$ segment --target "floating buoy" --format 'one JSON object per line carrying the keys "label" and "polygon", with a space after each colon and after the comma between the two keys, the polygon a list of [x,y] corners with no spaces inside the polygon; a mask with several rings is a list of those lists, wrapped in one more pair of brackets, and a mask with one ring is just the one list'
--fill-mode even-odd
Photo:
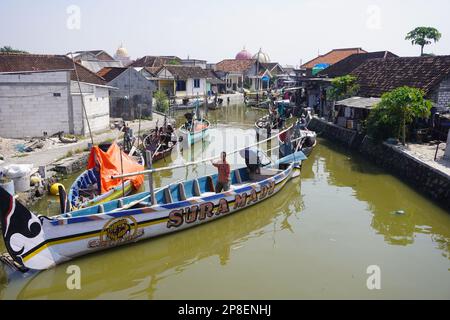
{"label": "floating buoy", "polygon": [[64,190],[65,190],[64,186],[60,183],[55,183],[51,186],[50,190],[50,194],[55,195],[53,196],[58,196],[59,194],[59,187],[62,186]]}

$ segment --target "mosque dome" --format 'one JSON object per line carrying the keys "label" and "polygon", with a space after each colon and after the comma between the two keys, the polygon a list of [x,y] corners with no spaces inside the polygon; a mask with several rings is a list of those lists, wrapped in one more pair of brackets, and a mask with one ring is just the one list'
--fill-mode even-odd
{"label": "mosque dome", "polygon": [[122,45],[117,49],[116,53],[116,57],[121,58],[127,58],[129,57],[127,49],[122,46],[124,45]]}
{"label": "mosque dome", "polygon": [[253,59],[257,60],[262,63],[270,63],[270,57],[265,53],[260,50],[259,51],[259,52],[253,56]]}
{"label": "mosque dome", "polygon": [[244,49],[237,54],[236,57],[237,60],[243,60],[252,59],[252,57],[251,53],[246,50],[244,46]]}

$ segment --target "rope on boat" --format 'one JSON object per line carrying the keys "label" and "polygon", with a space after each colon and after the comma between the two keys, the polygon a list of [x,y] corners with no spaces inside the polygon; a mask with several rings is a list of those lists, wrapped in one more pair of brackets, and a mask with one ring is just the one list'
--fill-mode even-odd
{"label": "rope on boat", "polygon": [[[185,167],[192,166],[202,163],[211,161],[220,158],[220,154],[219,156],[212,157],[198,161],[192,162],[188,162],[183,164],[167,167],[146,170],[139,172],[130,173],[122,175],[112,176],[111,179],[117,179],[131,177],[139,175],[148,174],[172,170]],[[254,147],[277,138],[282,134],[292,129],[293,125],[277,134],[272,136],[269,138],[251,145],[240,149],[235,150],[231,152],[227,152],[227,154],[234,154],[246,149]]]}

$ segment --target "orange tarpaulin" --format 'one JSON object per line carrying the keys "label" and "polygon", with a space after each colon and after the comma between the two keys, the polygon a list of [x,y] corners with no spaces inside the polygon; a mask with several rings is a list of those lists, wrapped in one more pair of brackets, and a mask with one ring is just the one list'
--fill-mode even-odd
{"label": "orange tarpaulin", "polygon": [[[100,173],[101,187],[101,193],[104,194],[113,188],[118,186],[122,183],[122,179],[111,179],[112,176],[136,172],[144,170],[144,166],[137,163],[135,159],[121,151],[120,147],[115,143],[113,143],[107,152],[102,151],[98,146],[94,146],[91,151],[88,163],[88,169],[93,169],[98,164]],[[140,188],[144,181],[144,175],[124,178],[124,181],[130,180],[136,190]],[[121,162],[121,152],[122,154],[122,164]],[[123,173],[122,170],[122,166],[123,164]]]}

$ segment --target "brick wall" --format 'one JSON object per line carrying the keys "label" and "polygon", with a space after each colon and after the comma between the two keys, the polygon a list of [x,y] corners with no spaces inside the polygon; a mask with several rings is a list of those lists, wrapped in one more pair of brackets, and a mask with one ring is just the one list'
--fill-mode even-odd
{"label": "brick wall", "polygon": [[39,136],[43,136],[43,131],[51,135],[59,131],[69,132],[69,118],[68,101],[69,87],[68,82],[69,76],[67,71],[62,71],[58,72],[46,72],[22,74],[0,74],[0,136],[10,138],[18,138]]}

